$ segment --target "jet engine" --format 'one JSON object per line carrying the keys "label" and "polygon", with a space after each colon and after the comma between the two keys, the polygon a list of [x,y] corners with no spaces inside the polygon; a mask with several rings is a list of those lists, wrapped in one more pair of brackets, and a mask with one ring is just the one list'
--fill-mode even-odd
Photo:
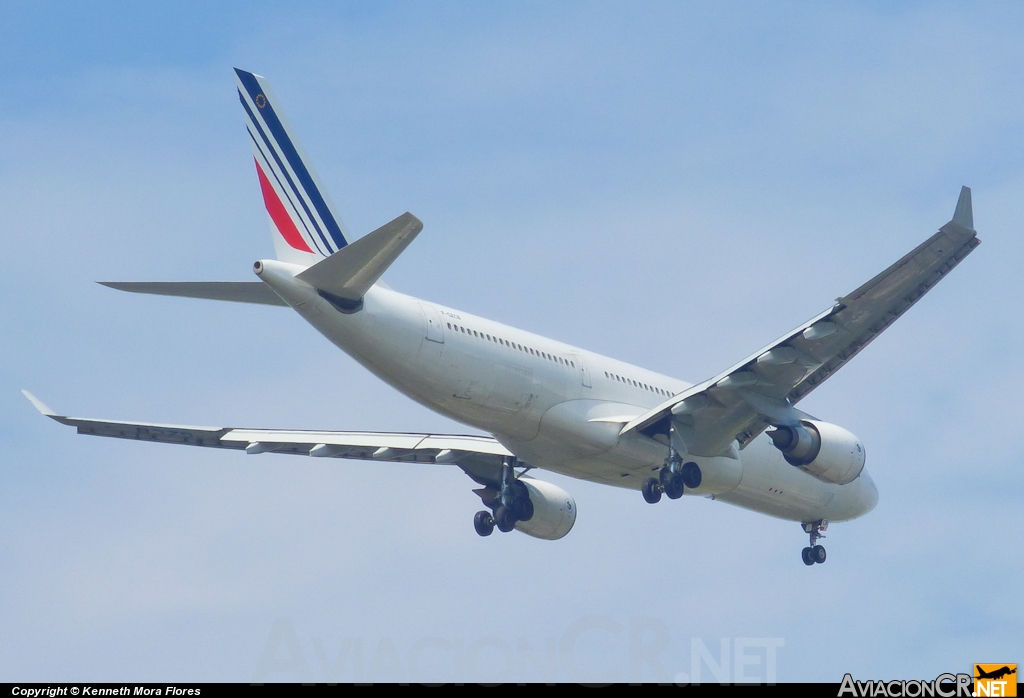
{"label": "jet engine", "polygon": [[803,420],[798,426],[777,426],[769,435],[775,445],[783,454],[786,461],[823,481],[835,484],[848,484],[859,476],[865,464],[865,451],[857,437],[845,429],[833,424],[811,420]]}
{"label": "jet engine", "polygon": [[519,478],[517,481],[525,485],[533,506],[533,516],[527,521],[516,521],[515,529],[533,537],[548,540],[557,540],[567,535],[574,525],[576,517],[576,505],[571,495],[559,487],[550,483],[529,478]]}

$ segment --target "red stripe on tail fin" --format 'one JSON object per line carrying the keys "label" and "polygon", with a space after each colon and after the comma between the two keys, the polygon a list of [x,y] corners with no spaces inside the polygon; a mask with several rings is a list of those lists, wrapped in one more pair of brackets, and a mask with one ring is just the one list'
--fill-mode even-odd
{"label": "red stripe on tail fin", "polygon": [[266,208],[270,216],[283,238],[292,248],[309,253],[313,253],[298,230],[285,207],[257,161],[254,159]]}

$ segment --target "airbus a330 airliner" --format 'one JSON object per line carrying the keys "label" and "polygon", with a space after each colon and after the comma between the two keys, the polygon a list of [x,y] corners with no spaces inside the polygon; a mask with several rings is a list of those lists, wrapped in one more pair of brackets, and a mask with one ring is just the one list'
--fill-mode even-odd
{"label": "airbus a330 airliner", "polygon": [[131,292],[288,306],[371,372],[417,402],[492,436],[180,426],[65,417],[25,393],[42,413],[85,434],[266,453],[459,466],[475,483],[484,508],[473,517],[479,535],[517,530],[540,539],[559,540],[572,529],[578,512],[573,498],[560,487],[525,474],[534,468],[641,492],[647,503],[689,495],[707,497],[800,523],[810,542],[801,555],[807,566],[826,561],[826,551],[817,541],[830,521],[850,520],[870,512],[878,501],[877,489],[865,468],[865,447],[850,431],[802,412],[794,405],[845,364],[907,310],[977,246],[969,188],[963,187],[952,220],[896,263],[797,328],[720,373],[692,384],[509,326],[394,291],[378,279],[423,228],[421,222],[408,212],[356,241],[350,239],[264,78],[236,69],[237,85],[277,257],[256,262],[254,282],[104,282],[109,287]]}

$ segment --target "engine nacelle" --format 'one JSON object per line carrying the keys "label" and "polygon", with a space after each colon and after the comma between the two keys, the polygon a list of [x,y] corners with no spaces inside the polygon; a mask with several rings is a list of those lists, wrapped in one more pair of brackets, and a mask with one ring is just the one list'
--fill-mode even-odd
{"label": "engine nacelle", "polygon": [[522,477],[518,481],[525,485],[534,508],[533,516],[527,521],[518,521],[515,525],[515,529],[533,537],[548,540],[557,540],[567,535],[575,523],[577,511],[575,501],[565,490],[548,482]]}
{"label": "engine nacelle", "polygon": [[787,462],[823,481],[835,484],[847,484],[856,479],[864,468],[865,460],[865,450],[857,437],[847,430],[834,424],[804,419],[799,426],[777,426],[775,431],[769,434],[774,444],[783,454]]}

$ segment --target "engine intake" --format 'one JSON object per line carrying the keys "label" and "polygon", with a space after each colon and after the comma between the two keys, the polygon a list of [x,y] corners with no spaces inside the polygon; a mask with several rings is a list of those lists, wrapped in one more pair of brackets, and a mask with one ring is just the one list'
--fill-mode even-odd
{"label": "engine intake", "polygon": [[847,430],[834,424],[811,420],[803,420],[798,426],[777,426],[769,435],[775,445],[783,454],[786,461],[823,481],[835,484],[848,484],[859,476],[865,464],[865,451],[857,437]]}
{"label": "engine intake", "polygon": [[524,484],[529,493],[529,499],[533,505],[533,514],[528,521],[516,521],[515,529],[533,537],[548,540],[557,540],[568,534],[576,520],[576,505],[572,497],[565,490],[551,483],[530,478],[520,478],[518,482]]}

